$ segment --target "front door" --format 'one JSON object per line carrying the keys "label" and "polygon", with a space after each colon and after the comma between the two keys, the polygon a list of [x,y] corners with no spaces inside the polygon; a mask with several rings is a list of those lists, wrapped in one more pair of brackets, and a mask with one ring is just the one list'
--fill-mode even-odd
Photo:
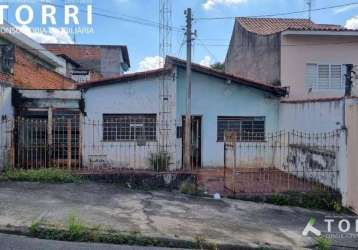
{"label": "front door", "polygon": [[[201,137],[202,117],[200,116],[192,116],[191,123],[191,133],[192,137],[191,144],[191,165],[193,169],[196,169],[201,168],[202,164],[202,159],[201,150],[202,152],[201,145]],[[182,121],[182,151],[183,152],[184,152],[185,139],[185,116],[183,116]]]}

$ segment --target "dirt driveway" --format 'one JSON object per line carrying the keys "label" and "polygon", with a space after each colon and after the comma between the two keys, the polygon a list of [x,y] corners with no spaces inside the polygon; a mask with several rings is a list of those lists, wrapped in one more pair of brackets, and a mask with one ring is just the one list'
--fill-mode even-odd
{"label": "dirt driveway", "polygon": [[[218,243],[247,245],[254,246],[263,245],[280,246],[287,249],[307,247],[312,244],[313,239],[300,235],[311,216],[322,222],[325,215],[335,215],[316,211],[312,211],[298,208],[280,207],[271,205],[225,199],[219,200],[192,197],[177,193],[165,192],[153,192],[135,191],[108,184],[89,183],[81,184],[48,184],[26,183],[11,183],[1,182],[0,187],[0,226],[5,226],[9,224],[16,226],[30,225],[34,221],[42,219],[46,221],[66,224],[69,215],[74,213],[90,225],[107,225],[116,230],[131,232],[138,231],[147,236],[165,237],[170,238],[192,240],[194,236],[201,235]],[[358,246],[358,241],[349,244]],[[316,226],[323,229],[323,225]]]}

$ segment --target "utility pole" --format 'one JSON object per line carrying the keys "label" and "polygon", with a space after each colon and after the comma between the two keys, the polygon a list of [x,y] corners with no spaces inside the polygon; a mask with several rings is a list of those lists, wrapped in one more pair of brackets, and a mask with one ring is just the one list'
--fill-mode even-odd
{"label": "utility pole", "polygon": [[193,36],[192,27],[192,11],[190,7],[185,11],[186,17],[186,27],[187,49],[187,58],[186,69],[187,85],[186,108],[185,126],[184,141],[184,168],[187,170],[191,170],[192,165],[191,164],[191,156],[192,154],[191,149],[192,145],[191,138],[191,95],[192,73],[191,69],[192,53],[192,39],[193,41],[192,34]]}
{"label": "utility pole", "polygon": [[308,17],[310,21],[311,19],[312,15],[311,17],[312,11],[312,3],[313,5],[312,0],[306,0],[306,4],[308,5]]}

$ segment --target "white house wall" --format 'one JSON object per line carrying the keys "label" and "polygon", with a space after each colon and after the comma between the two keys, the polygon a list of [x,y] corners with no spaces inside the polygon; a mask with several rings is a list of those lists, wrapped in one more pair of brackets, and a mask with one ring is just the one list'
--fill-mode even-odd
{"label": "white house wall", "polygon": [[[217,142],[217,116],[261,116],[265,117],[265,122],[266,132],[272,132],[277,130],[278,122],[279,98],[267,92],[257,89],[233,83],[229,83],[224,80],[211,76],[195,72],[193,72],[192,85],[192,115],[197,115],[202,116],[202,163],[203,167],[222,167],[224,164],[224,142]],[[177,88],[177,120],[180,121],[186,110],[185,106],[186,92],[185,70],[179,67],[177,79],[178,83]],[[178,147],[178,156],[181,156],[181,146]],[[181,145],[181,139],[176,142]],[[257,154],[257,152],[250,152],[253,154]],[[251,159],[255,156],[247,157]],[[182,163],[178,162],[179,166]]]}
{"label": "white house wall", "polygon": [[[161,79],[159,76],[155,78],[143,79],[91,88],[85,91],[84,96],[86,106],[85,111],[86,115],[83,135],[82,152],[84,165],[91,166],[98,164],[121,168],[132,168],[145,169],[150,167],[148,160],[151,152],[157,152],[159,144],[159,125],[157,125],[157,142],[147,142],[145,146],[138,146],[136,142],[104,142],[102,136],[102,130],[103,114],[156,114],[159,121],[160,110],[159,95]],[[171,148],[175,144],[175,98],[171,98],[168,105],[171,110],[171,115],[169,119],[171,120],[172,128],[167,144],[171,146],[168,149],[174,154],[175,148]],[[167,85],[170,91],[175,91],[175,80],[171,77],[166,77]],[[172,159],[174,159],[175,155],[172,155]],[[174,93],[169,96],[175,96]]]}
{"label": "white house wall", "polygon": [[310,133],[315,132],[315,133],[330,132],[341,128],[343,124],[343,101],[337,100],[339,101],[308,102],[296,103],[286,103],[284,102],[280,104],[279,125],[281,130],[296,130],[302,132]]}

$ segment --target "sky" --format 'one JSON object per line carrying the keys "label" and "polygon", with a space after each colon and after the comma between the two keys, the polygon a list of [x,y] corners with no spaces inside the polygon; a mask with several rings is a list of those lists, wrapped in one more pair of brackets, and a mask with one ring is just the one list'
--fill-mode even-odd
{"label": "sky", "polygon": [[[159,29],[157,25],[159,18],[158,0],[45,0],[56,4],[56,16],[57,26],[47,25],[48,30],[30,30],[34,28],[43,27],[41,23],[41,0],[0,0],[0,3],[9,2],[9,7],[5,17],[8,22],[18,27],[26,34],[38,42],[67,43],[89,44],[124,45],[128,47],[131,64],[130,72],[156,68],[163,59],[159,57]],[[194,20],[192,28],[198,32],[193,44],[193,61],[205,65],[224,61],[230,40],[235,19],[199,20],[201,18],[245,16],[257,16],[298,11],[307,9],[306,0],[172,0],[172,48],[170,54],[177,57],[185,58],[186,52],[183,29],[185,25],[185,17],[184,12],[186,8],[192,8]],[[313,0],[313,9],[348,3],[357,3],[349,6],[312,12],[312,20],[317,23],[331,23],[358,29],[358,1],[350,0]],[[69,27],[64,24],[63,6],[65,1],[77,4],[79,1],[92,4],[96,14],[93,16],[92,31],[88,34],[69,34],[60,27]],[[16,7],[25,3],[29,4],[34,10],[34,21],[27,25],[20,25],[15,18]],[[308,13],[302,13],[282,16],[279,17],[307,18]],[[90,27],[84,24],[86,20],[85,12],[80,12],[80,27]],[[80,7],[81,11],[85,11],[87,5],[83,3]]]}

